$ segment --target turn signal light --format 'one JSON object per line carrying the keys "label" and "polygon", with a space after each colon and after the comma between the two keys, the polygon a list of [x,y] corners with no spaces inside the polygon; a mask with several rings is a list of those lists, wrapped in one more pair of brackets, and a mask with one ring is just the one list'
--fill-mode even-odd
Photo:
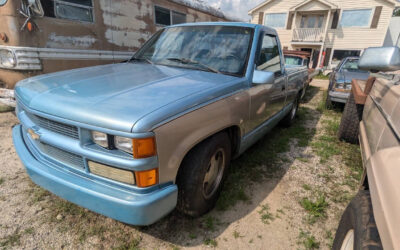
{"label": "turn signal light", "polygon": [[132,139],[133,147],[133,154],[134,158],[138,159],[142,158],[146,158],[157,155],[156,154],[156,149],[155,138],[153,137],[149,138]]}
{"label": "turn signal light", "polygon": [[158,183],[158,169],[151,169],[153,170],[139,171],[135,172],[136,181],[136,185],[139,187],[143,187],[141,188],[152,186]]}

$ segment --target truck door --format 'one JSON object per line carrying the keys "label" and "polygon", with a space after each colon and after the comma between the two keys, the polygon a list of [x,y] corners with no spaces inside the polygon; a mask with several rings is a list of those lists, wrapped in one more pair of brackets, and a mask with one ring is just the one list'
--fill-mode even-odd
{"label": "truck door", "polygon": [[281,57],[278,38],[272,35],[266,34],[262,36],[260,41],[261,45],[259,52],[256,68],[258,70],[274,72],[275,76],[275,80],[273,84],[254,85],[250,90],[251,99],[250,118],[252,121],[252,129],[258,126],[279,112],[283,108],[286,96],[285,94],[286,82],[286,78]]}

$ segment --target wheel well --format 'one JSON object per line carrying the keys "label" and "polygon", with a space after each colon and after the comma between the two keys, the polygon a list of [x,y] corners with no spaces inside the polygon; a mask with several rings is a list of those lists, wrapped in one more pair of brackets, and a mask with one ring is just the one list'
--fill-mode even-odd
{"label": "wheel well", "polygon": [[181,169],[182,163],[189,153],[199,145],[206,140],[219,133],[221,133],[226,132],[228,135],[231,142],[232,155],[232,159],[239,154],[240,145],[241,131],[239,126],[231,126],[215,133],[200,141],[189,150],[188,151],[183,158],[178,169],[176,179],[177,181]]}

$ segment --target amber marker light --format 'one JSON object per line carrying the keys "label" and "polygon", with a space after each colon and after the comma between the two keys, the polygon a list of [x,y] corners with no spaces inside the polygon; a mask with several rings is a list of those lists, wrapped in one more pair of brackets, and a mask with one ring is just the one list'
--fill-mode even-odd
{"label": "amber marker light", "polygon": [[142,171],[137,171],[135,172],[136,184],[139,187],[143,188],[152,186],[158,183],[158,169],[154,169],[150,170]]}
{"label": "amber marker light", "polygon": [[30,32],[33,30],[33,26],[32,22],[28,22],[27,25],[28,32],[29,30]]}
{"label": "amber marker light", "polygon": [[135,159],[146,158],[151,157],[156,155],[156,146],[155,139],[156,138],[153,137],[149,138],[142,138],[132,139],[132,143],[133,155]]}

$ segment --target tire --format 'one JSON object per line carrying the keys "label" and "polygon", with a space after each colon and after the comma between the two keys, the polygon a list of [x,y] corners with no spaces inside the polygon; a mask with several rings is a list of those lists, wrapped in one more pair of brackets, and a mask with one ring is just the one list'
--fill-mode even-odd
{"label": "tire", "polygon": [[354,144],[358,144],[359,128],[359,124],[362,118],[363,109],[363,105],[359,105],[355,103],[354,95],[351,93],[347,101],[343,112],[339,129],[338,134],[339,139]]}
{"label": "tire", "polygon": [[[334,240],[332,250],[350,249],[383,249],[378,231],[373,214],[372,205],[369,191],[361,190],[350,203],[343,214]],[[353,244],[351,244],[351,236],[353,236]],[[345,248],[346,242],[349,248]]]}
{"label": "tire", "polygon": [[292,125],[294,121],[297,114],[297,113],[299,106],[300,94],[299,94],[294,101],[293,104],[292,108],[288,114],[281,120],[280,125],[282,125],[284,127],[288,127]]}
{"label": "tire", "polygon": [[177,183],[178,187],[178,200],[177,209],[184,214],[195,217],[201,216],[214,208],[222,188],[231,159],[231,142],[229,137],[226,132],[221,132],[207,139],[192,149],[184,159],[178,173]]}

